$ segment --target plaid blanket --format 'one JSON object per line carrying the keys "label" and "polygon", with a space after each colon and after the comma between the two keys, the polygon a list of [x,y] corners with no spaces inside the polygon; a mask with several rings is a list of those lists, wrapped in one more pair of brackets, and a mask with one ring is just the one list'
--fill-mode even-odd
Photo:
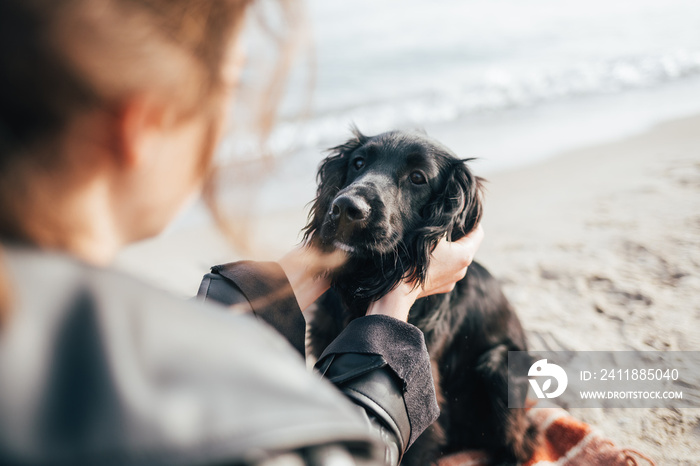
{"label": "plaid blanket", "polygon": [[[536,405],[528,410],[528,416],[534,420],[540,431],[540,444],[529,461],[524,466],[628,466],[655,465],[653,461],[637,451],[618,447],[589,425],[573,418],[563,409]],[[480,451],[467,451],[441,458],[438,466],[486,466],[491,464],[488,455]]]}

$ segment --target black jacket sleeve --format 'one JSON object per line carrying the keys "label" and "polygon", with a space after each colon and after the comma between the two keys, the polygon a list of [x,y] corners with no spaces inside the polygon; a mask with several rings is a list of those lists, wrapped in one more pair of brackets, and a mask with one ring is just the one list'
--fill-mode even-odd
{"label": "black jacket sleeve", "polygon": [[[436,400],[429,357],[422,332],[414,326],[386,316],[366,316],[353,321],[323,353],[315,367],[366,412],[368,424],[386,442],[386,464],[398,464],[405,451],[428,426],[437,419],[439,412]],[[253,313],[273,327],[289,341],[300,354],[304,355],[305,322],[287,279],[280,266],[275,263],[261,263],[244,261],[213,267],[211,272],[204,277],[198,294],[200,298],[238,307]]]}
{"label": "black jacket sleeve", "polygon": [[241,261],[234,263],[212,267],[211,273],[205,275],[200,286],[198,296],[203,299],[240,307],[242,311],[251,312],[281,333],[301,355],[305,356],[305,321],[286,276],[279,264],[272,262]]}

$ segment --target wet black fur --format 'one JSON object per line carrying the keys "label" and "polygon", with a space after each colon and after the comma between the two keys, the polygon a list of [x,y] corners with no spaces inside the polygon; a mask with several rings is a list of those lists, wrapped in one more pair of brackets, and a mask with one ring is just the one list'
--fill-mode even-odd
{"label": "wet black fur", "polygon": [[[351,320],[364,315],[371,300],[385,295],[405,277],[424,281],[432,250],[443,235],[456,239],[471,231],[478,223],[482,214],[481,190],[483,181],[471,173],[463,160],[458,159],[450,150],[423,134],[395,131],[369,137],[354,129],[354,138],[334,148],[319,168],[317,197],[311,209],[309,222],[305,229],[305,240],[321,249],[332,250],[336,239],[355,248],[342,268],[332,276],[332,289],[319,299],[317,312],[311,326],[311,350],[317,357]],[[489,449],[497,463],[509,464],[526,461],[532,452],[536,439],[536,431],[521,409],[508,409],[507,352],[526,350],[526,341],[520,322],[496,281],[482,266],[474,262],[465,278],[458,283],[452,292],[418,300],[411,310],[408,321],[423,330],[433,365],[441,417],[414,444],[401,463],[405,465],[429,465],[442,455],[469,449]],[[362,198],[369,205],[371,213],[362,226],[348,233],[340,231],[329,216],[332,202],[340,195]],[[426,185],[414,185],[407,178],[416,168],[426,175]],[[528,381],[523,380],[514,387],[517,398],[524,400]],[[352,165],[358,156],[366,162],[360,171]]]}

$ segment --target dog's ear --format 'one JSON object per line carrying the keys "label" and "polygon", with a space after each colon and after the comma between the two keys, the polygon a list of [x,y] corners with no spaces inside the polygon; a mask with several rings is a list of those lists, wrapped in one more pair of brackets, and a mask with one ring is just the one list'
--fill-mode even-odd
{"label": "dog's ear", "polygon": [[473,230],[481,220],[482,212],[482,203],[483,179],[472,174],[465,163],[473,159],[464,160],[449,160],[449,173],[444,187],[423,210],[422,214],[424,221],[423,226],[415,231],[412,239],[407,242],[407,248],[410,252],[412,267],[404,277],[414,281],[423,283],[426,277],[431,253],[444,235],[451,241],[459,239]]}
{"label": "dog's ear", "polygon": [[483,192],[485,180],[472,174],[466,164],[474,159],[462,159],[454,162],[450,176],[443,194],[444,214],[451,217],[450,227],[447,232],[448,239],[452,241],[457,240],[471,232],[480,222],[483,212]]}
{"label": "dog's ear", "polygon": [[344,143],[329,149],[329,156],[323,160],[319,166],[317,174],[317,194],[315,199],[312,203],[308,218],[308,223],[304,228],[303,241],[308,242],[321,227],[332,202],[338,192],[343,186],[345,182],[348,161],[350,154],[366,143],[369,138],[360,132],[358,128],[354,125],[350,128],[354,136]]}

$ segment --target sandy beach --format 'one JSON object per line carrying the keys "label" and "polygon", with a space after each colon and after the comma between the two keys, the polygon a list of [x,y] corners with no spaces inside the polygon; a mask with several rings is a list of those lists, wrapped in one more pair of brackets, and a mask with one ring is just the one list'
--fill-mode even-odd
{"label": "sandy beach", "polygon": [[[486,238],[476,258],[503,282],[505,292],[516,308],[527,331],[532,350],[665,350],[700,351],[700,138],[700,116],[663,123],[639,135],[613,143],[571,151],[530,166],[489,176],[484,223]],[[700,409],[574,409],[571,413],[600,430],[618,445],[632,447],[652,457],[660,465],[696,465],[700,456]],[[119,258],[118,266],[182,297],[195,295],[200,278],[209,266],[243,257],[210,227],[181,228],[127,249]],[[296,242],[305,218],[303,206],[266,218],[254,220],[251,230],[255,248],[245,258],[275,259]]]}
{"label": "sandy beach", "polygon": [[[700,160],[700,117],[695,117],[662,124],[641,135],[610,144],[573,151],[543,163],[493,177],[489,186],[484,224],[487,238],[477,258],[502,280],[507,295],[517,309],[527,331],[532,350],[657,350],[700,351]],[[619,445],[628,445],[648,454],[660,464],[696,465],[700,456],[700,409],[572,409],[574,415],[600,429]]]}

